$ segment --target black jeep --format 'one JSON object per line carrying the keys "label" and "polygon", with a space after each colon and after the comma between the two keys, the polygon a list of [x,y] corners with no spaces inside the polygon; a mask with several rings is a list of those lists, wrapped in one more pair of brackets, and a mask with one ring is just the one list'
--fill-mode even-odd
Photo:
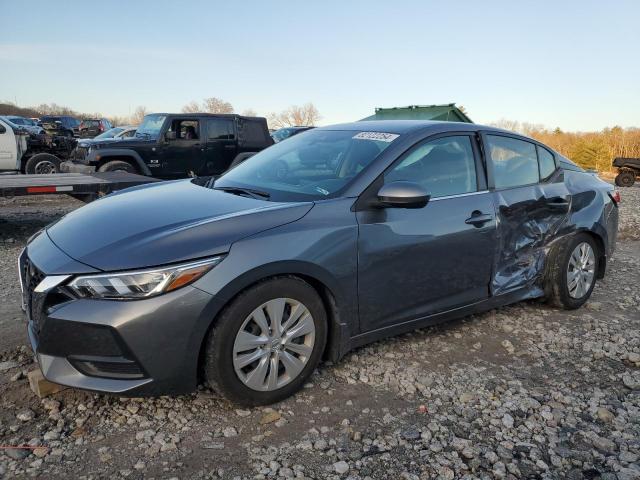
{"label": "black jeep", "polygon": [[619,157],[614,159],[613,166],[618,168],[618,174],[615,178],[615,185],[623,187],[630,187],[635,183],[636,177],[640,177],[640,158],[627,158]]}
{"label": "black jeep", "polygon": [[117,141],[110,139],[88,145],[78,145],[68,162],[61,164],[62,172],[124,171],[162,178],[178,178],[190,176],[211,176],[220,174],[273,143],[268,131],[266,119],[258,117],[248,117],[232,114],[176,114],[158,113],[145,116],[134,137]]}

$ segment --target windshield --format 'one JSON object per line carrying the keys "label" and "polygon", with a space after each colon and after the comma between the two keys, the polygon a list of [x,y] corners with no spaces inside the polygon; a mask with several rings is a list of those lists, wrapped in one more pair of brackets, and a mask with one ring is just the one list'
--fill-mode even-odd
{"label": "windshield", "polygon": [[146,115],[137,130],[135,137],[141,137],[147,139],[157,140],[159,136],[162,126],[167,116],[161,115]]}
{"label": "windshield", "polygon": [[112,138],[116,135],[124,130],[124,129],[120,127],[116,127],[109,130],[108,130],[101,134],[96,136],[95,138],[98,139],[105,139]]}
{"label": "windshield", "polygon": [[379,155],[398,135],[367,132],[327,130],[310,130],[263,150],[231,170],[215,181],[213,188],[226,188],[235,187],[252,189],[269,194],[271,200],[278,201],[318,200],[327,198],[341,190]]}

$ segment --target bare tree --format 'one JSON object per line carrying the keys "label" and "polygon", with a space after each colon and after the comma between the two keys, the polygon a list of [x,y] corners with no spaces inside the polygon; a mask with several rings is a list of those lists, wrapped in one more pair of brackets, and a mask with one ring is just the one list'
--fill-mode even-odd
{"label": "bare tree", "polygon": [[201,112],[202,110],[196,101],[192,101],[184,106],[183,105],[182,112],[185,113],[194,113]]}
{"label": "bare tree", "polygon": [[310,102],[309,102],[301,106],[294,105],[279,113],[271,113],[268,118],[270,127],[275,128],[281,128],[289,126],[314,126],[321,117],[316,107]]}
{"label": "bare tree", "polygon": [[233,113],[234,110],[233,107],[230,103],[216,97],[211,97],[203,99],[203,110],[210,113]]}
{"label": "bare tree", "polygon": [[242,112],[242,115],[251,117],[255,117],[258,116],[257,112],[254,110],[250,108],[246,109]]}
{"label": "bare tree", "polygon": [[144,106],[138,106],[132,115],[130,119],[132,124],[137,125],[139,125],[143,120],[144,116],[148,114],[149,113],[148,109]]}

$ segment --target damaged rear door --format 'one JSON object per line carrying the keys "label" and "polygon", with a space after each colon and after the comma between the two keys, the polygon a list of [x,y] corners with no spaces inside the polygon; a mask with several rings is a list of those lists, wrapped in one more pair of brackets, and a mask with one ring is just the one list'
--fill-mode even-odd
{"label": "damaged rear door", "polygon": [[562,233],[568,219],[571,203],[571,194],[564,184],[562,172],[557,169],[557,162],[553,154],[545,148],[515,135],[484,132],[482,136],[487,159],[488,183],[493,189],[497,228],[497,245],[493,279],[491,285],[491,295],[498,295],[525,288],[524,297],[540,295],[546,255],[550,243]]}

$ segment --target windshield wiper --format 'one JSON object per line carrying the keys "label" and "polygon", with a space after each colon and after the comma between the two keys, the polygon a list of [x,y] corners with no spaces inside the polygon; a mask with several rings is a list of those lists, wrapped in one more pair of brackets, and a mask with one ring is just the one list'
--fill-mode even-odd
{"label": "windshield wiper", "polygon": [[230,186],[228,187],[213,187],[212,189],[216,190],[220,190],[229,193],[239,195],[248,195],[254,198],[262,198],[266,199],[270,198],[270,193],[254,189],[241,187],[234,187]]}

